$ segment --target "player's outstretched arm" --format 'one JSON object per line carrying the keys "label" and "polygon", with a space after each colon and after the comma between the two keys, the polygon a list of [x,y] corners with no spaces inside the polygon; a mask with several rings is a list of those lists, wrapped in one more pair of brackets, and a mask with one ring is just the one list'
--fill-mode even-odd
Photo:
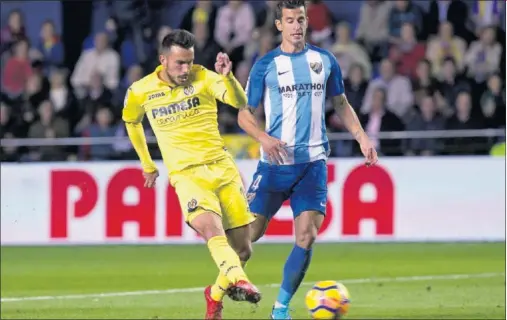
{"label": "player's outstretched arm", "polygon": [[378,161],[377,154],[370,140],[364,130],[358,118],[356,113],[348,101],[345,94],[341,94],[333,97],[333,103],[338,115],[347,129],[354,137],[359,144],[360,144],[363,155],[366,157],[366,165],[373,165]]}

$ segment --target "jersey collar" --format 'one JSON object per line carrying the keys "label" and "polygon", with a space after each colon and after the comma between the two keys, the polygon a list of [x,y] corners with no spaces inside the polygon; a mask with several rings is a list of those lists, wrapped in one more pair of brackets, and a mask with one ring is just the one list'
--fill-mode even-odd
{"label": "jersey collar", "polygon": [[287,53],[282,51],[281,46],[281,45],[277,47],[278,52],[283,55],[291,57],[295,57],[298,56],[303,55],[307,52],[309,48],[307,43],[305,43],[305,45],[302,51],[295,53]]}
{"label": "jersey collar", "polygon": [[168,87],[172,90],[176,88],[176,86],[172,85],[171,85],[168,83],[159,78],[158,73],[163,70],[163,66],[159,64],[153,73],[153,77],[156,84],[161,86]]}

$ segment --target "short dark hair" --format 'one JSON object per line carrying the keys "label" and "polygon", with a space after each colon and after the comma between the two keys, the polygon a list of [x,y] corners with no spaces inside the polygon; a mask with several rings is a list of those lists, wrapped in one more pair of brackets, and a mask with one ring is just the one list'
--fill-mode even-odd
{"label": "short dark hair", "polygon": [[161,50],[170,50],[172,46],[179,46],[185,49],[189,49],[195,46],[195,36],[191,33],[185,30],[181,29],[175,29],[165,36],[162,41],[161,46]]}
{"label": "short dark hair", "polygon": [[301,7],[302,5],[305,9],[305,13],[306,11],[306,5],[304,0],[281,0],[283,1],[279,1],[276,7],[275,14],[275,19],[279,21],[282,17],[282,12],[284,8],[287,9],[296,9]]}

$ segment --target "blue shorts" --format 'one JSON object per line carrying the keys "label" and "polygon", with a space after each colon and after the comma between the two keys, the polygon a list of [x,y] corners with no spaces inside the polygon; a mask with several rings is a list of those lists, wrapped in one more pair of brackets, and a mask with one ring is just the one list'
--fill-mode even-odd
{"label": "blue shorts", "polygon": [[273,165],[260,161],[247,194],[251,212],[257,214],[264,216],[270,220],[278,211],[281,207],[284,201],[290,199],[290,204],[295,218],[304,211],[317,211],[325,214],[327,198],[327,165],[325,159],[313,162],[291,165]]}

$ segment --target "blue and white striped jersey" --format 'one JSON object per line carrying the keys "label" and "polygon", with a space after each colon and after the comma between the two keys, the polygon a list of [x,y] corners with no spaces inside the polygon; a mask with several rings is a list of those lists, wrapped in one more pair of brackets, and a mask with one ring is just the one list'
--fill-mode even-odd
{"label": "blue and white striped jersey", "polygon": [[[284,164],[293,164],[311,162],[327,158],[329,154],[329,144],[326,132],[325,117],[325,98],[343,94],[344,88],[341,70],[335,57],[326,50],[307,44],[303,51],[291,54],[282,52],[279,47],[271,51],[255,63],[251,70],[246,89],[249,106],[256,108],[263,102],[266,119],[266,131],[269,135],[281,140],[287,144],[288,159],[284,159]],[[261,161],[267,161],[263,151],[261,149]]]}

